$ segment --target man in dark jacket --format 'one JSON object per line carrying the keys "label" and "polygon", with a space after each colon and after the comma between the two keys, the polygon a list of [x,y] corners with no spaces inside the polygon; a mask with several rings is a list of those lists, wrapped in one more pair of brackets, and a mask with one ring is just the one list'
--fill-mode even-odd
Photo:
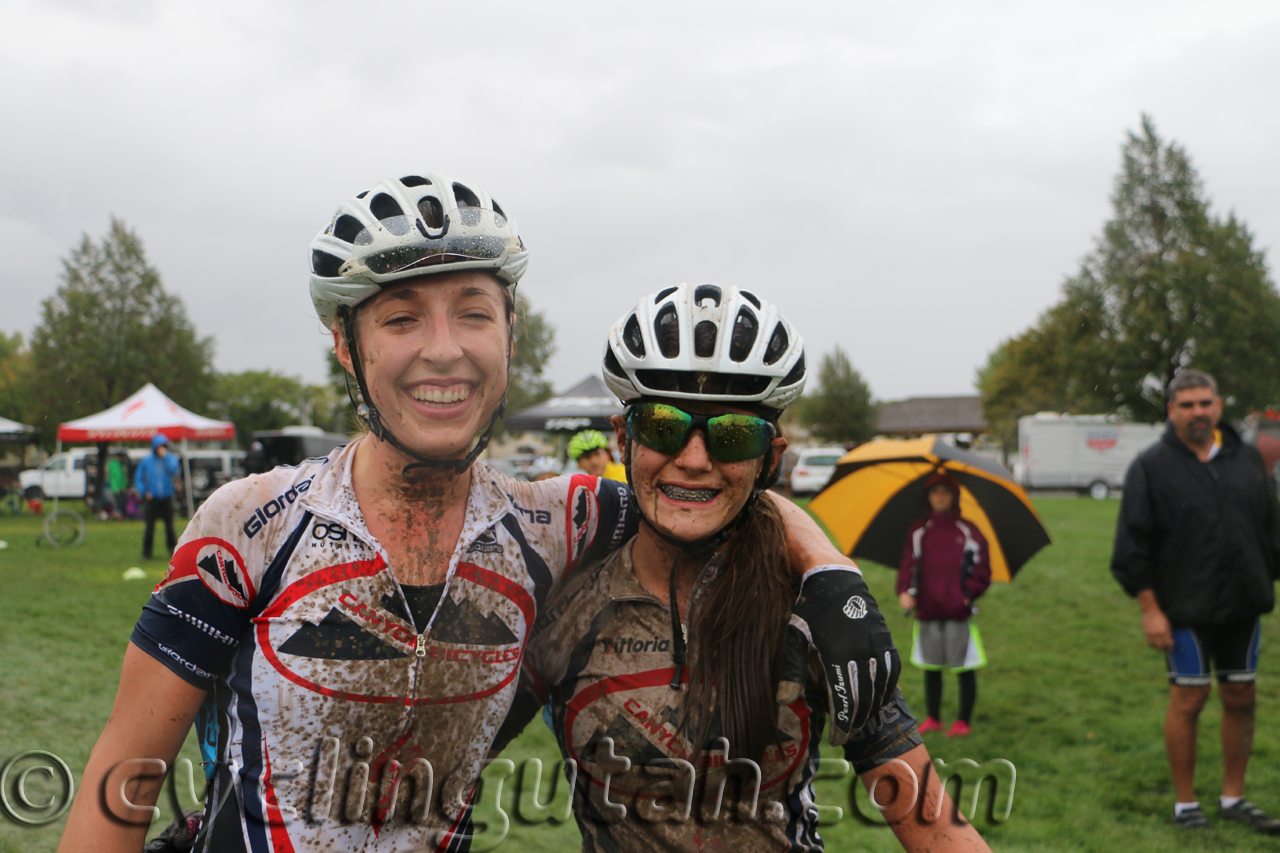
{"label": "man in dark jacket", "polygon": [[1192,830],[1208,826],[1194,794],[1196,723],[1211,690],[1210,666],[1216,672],[1223,709],[1224,780],[1220,805],[1223,818],[1241,821],[1269,834],[1280,834],[1280,821],[1272,820],[1243,798],[1245,773],[1254,733],[1256,690],[1254,683],[1261,615],[1274,609],[1274,583],[1280,563],[1280,512],[1274,487],[1255,448],[1244,444],[1229,424],[1219,424],[1223,404],[1213,378],[1199,371],[1183,370],[1168,387],[1168,427],[1161,440],[1143,452],[1127,471],[1111,566],[1114,577],[1141,604],[1143,631],[1148,644],[1167,654],[1171,687],[1164,734],[1176,792],[1174,823]]}

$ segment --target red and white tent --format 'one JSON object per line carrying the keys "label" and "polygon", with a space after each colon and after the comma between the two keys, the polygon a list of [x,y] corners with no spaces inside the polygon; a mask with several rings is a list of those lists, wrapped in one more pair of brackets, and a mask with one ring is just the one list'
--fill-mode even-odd
{"label": "red and white tent", "polygon": [[[235,438],[235,427],[231,421],[220,421],[197,415],[177,405],[152,383],[148,383],[121,403],[96,414],[61,424],[57,434],[59,452],[63,442],[149,442],[156,434],[163,434],[172,440],[181,440],[185,452],[187,440],[230,440]],[[183,468],[188,514],[194,511],[190,479],[190,468],[184,451]]]}
{"label": "red and white tent", "polygon": [[228,440],[236,438],[234,424],[228,421],[220,421],[197,415],[179,406],[171,400],[152,383],[148,383],[121,403],[99,413],[64,423],[59,426],[57,437],[61,442],[112,442],[149,441],[157,434],[162,433],[172,440]]}

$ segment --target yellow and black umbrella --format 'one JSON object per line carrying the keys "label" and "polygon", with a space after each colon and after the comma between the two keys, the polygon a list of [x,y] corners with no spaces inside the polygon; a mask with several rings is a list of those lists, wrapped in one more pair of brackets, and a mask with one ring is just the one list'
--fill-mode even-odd
{"label": "yellow and black umbrella", "polygon": [[1051,541],[1026,493],[1000,464],[953,446],[933,436],[910,440],[879,440],[863,444],[841,458],[829,483],[809,504],[809,509],[826,525],[845,553],[897,567],[909,527],[926,512],[922,500],[924,481],[939,468],[949,472],[961,483],[960,515],[975,524],[988,540],[993,581],[1008,581],[1031,556]]}

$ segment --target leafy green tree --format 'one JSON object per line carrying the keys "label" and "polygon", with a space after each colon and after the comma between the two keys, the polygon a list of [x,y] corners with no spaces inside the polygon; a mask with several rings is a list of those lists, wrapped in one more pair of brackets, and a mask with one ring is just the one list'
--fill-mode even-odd
{"label": "leafy green tree", "polygon": [[1102,353],[1096,342],[1101,323],[1102,306],[1094,293],[1082,291],[1067,285],[1063,301],[1044,312],[1035,326],[1015,337],[1002,342],[978,371],[976,384],[983,400],[984,416],[1008,453],[1017,446],[1017,418],[1040,411],[1054,411],[1072,413],[1093,413],[1110,411],[1112,407],[1098,384],[1087,379],[1103,371],[1103,365],[1095,363]]}
{"label": "leafy green tree", "polygon": [[552,396],[553,391],[551,383],[544,376],[546,363],[556,351],[554,327],[542,312],[533,310],[523,296],[517,296],[516,305],[517,323],[515,331],[516,353],[511,365],[511,374],[507,392],[507,412],[516,412],[536,404]]}
{"label": "leafy green tree", "polygon": [[212,337],[198,337],[180,298],[165,291],[158,271],[148,263],[140,237],[122,221],[113,217],[108,234],[96,243],[87,234],[63,261],[62,282],[53,296],[43,301],[41,320],[31,337],[27,418],[41,430],[47,443],[52,443],[58,423],[97,412],[118,402],[151,381],[182,406],[203,413],[213,389]]}
{"label": "leafy green tree", "polygon": [[1221,385],[1231,418],[1280,401],[1280,296],[1269,277],[1263,253],[1255,249],[1249,229],[1231,213],[1224,219],[1211,214],[1201,182],[1182,146],[1161,141],[1150,117],[1143,115],[1140,133],[1128,133],[1112,195],[1113,216],[1078,272],[1064,283],[1062,300],[1042,316],[1034,328],[1000,345],[977,375],[988,419],[1007,430],[1010,421],[1041,408],[1070,412],[1117,413],[1140,421],[1159,422],[1165,415],[1164,387],[1182,367],[1194,366],[1215,375]]}
{"label": "leafy green tree", "polygon": [[0,416],[21,422],[26,414],[25,381],[28,368],[29,357],[20,333],[10,335],[0,332]]}
{"label": "leafy green tree", "polygon": [[342,426],[338,416],[338,401],[330,387],[306,385],[300,378],[287,376],[268,370],[218,375],[209,409],[215,416],[235,422],[238,442],[247,448],[254,432],[279,429],[289,425],[310,424],[329,430]]}
{"label": "leafy green tree", "polygon": [[818,372],[816,392],[802,399],[798,417],[809,429],[813,436],[824,441],[843,444],[864,442],[874,436],[877,430],[877,408],[872,399],[870,388],[840,347],[836,346],[832,353],[824,355]]}
{"label": "leafy green tree", "polygon": [[326,388],[333,406],[330,418],[331,428],[336,432],[354,434],[364,430],[364,424],[356,415],[350,396],[357,391],[355,381],[342,366],[331,346],[325,354],[329,382]]}

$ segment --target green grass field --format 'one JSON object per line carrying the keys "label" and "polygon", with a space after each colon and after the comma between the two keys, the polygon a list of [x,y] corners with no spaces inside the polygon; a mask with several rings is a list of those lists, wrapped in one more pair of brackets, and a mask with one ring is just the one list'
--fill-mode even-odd
{"label": "green grass field", "polygon": [[[974,736],[954,741],[933,733],[925,741],[933,755],[948,760],[1005,758],[1018,768],[1012,815],[1004,824],[976,821],[993,848],[1002,851],[1064,851],[1273,850],[1280,843],[1216,821],[1209,832],[1193,837],[1169,825],[1173,794],[1160,735],[1167,691],[1161,658],[1143,645],[1136,606],[1124,597],[1106,570],[1117,502],[1064,498],[1037,502],[1055,543],[1030,563],[1013,585],[998,585],[984,600],[980,623],[991,664],[980,673]],[[123,571],[139,564],[141,523],[90,523],[87,541],[77,549],[57,551],[35,544],[39,520],[29,517],[0,519],[0,582],[0,761],[32,748],[61,755],[77,777],[112,704],[122,656],[135,619],[164,567],[160,560],[144,564],[148,580],[123,581]],[[1248,795],[1263,808],[1280,815],[1280,681],[1271,646],[1277,635],[1275,618],[1265,618],[1257,732]],[[1199,796],[1212,820],[1221,783],[1220,716],[1213,699],[1201,722]],[[546,851],[577,850],[577,832],[572,824],[525,826],[513,822],[511,837],[498,849]],[[830,850],[898,850],[889,831],[848,818],[823,830]],[[0,852],[42,853],[55,850],[62,822],[29,829],[0,814]],[[902,646],[909,642],[909,624],[894,607],[891,571],[867,564],[867,576]],[[505,757],[542,757],[548,777],[557,752],[546,726],[534,722]],[[909,668],[901,684],[911,706],[923,715],[922,679]],[[819,802],[847,805],[849,781],[821,783]],[[28,793],[35,802],[48,798],[44,779],[33,775]],[[944,698],[944,713],[953,714],[957,695],[952,681]],[[196,759],[190,742],[183,756]]]}

